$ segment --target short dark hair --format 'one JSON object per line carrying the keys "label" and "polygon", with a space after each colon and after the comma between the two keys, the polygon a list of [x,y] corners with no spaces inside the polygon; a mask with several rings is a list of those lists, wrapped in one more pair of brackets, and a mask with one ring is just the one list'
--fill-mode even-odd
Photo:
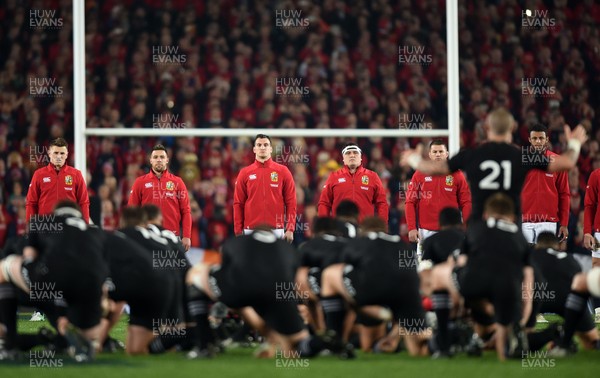
{"label": "short dark hair", "polygon": [[450,207],[446,207],[440,211],[438,220],[440,228],[445,227],[457,226],[462,224],[462,220],[460,211],[456,208]]}
{"label": "short dark hair", "polygon": [[431,150],[432,146],[437,145],[441,145],[445,147],[447,151],[448,148],[446,144],[443,139],[439,138],[436,138],[432,140],[429,145],[429,150]]}
{"label": "short dark hair", "polygon": [[156,144],[152,149],[150,152],[151,155],[154,151],[165,151],[166,154],[167,152],[167,150],[165,146],[161,144]]}
{"label": "short dark hair", "polygon": [[498,192],[489,197],[485,202],[484,207],[484,211],[490,213],[497,214],[503,216],[513,216],[515,211],[514,201],[504,193]]}
{"label": "short dark hair", "polygon": [[312,230],[314,235],[322,234],[341,235],[341,233],[338,227],[338,224],[334,218],[330,217],[316,217],[313,219]]}
{"label": "short dark hair", "polygon": [[68,144],[64,138],[60,137],[58,137],[50,142],[50,147],[54,146],[59,147],[67,147],[68,149]]}
{"label": "short dark hair", "polygon": [[147,222],[146,214],[141,207],[133,206],[128,206],[122,209],[121,216],[121,224],[125,227],[132,227],[145,225]]}
{"label": "short dark hair", "polygon": [[79,205],[75,202],[71,200],[67,199],[64,199],[59,201],[55,204],[54,209],[55,210],[63,208],[69,208],[74,209],[80,212],[81,212],[81,209]]}
{"label": "short dark hair", "polygon": [[552,233],[550,232],[543,232],[541,233],[540,233],[537,239],[536,248],[558,248],[560,241],[558,237]]}
{"label": "short dark hair", "polygon": [[533,123],[529,128],[529,133],[534,132],[542,132],[546,133],[547,136],[548,134],[548,127],[540,123]]}
{"label": "short dark hair", "polygon": [[387,225],[384,220],[377,216],[369,216],[364,219],[359,226],[361,233],[374,232],[383,232],[383,233],[387,232]]}
{"label": "short dark hair", "polygon": [[160,214],[161,216],[161,211],[159,207],[153,204],[150,203],[142,205],[142,209],[146,216],[146,219],[149,221],[156,219]]}
{"label": "short dark hair", "polygon": [[335,213],[337,217],[354,218],[358,218],[360,212],[358,207],[356,203],[350,200],[342,200],[335,209]]}
{"label": "short dark hair", "polygon": [[254,146],[256,143],[257,139],[261,139],[264,138],[268,139],[270,144],[272,145],[272,141],[270,137],[268,135],[264,134],[257,134],[255,137],[253,144]]}

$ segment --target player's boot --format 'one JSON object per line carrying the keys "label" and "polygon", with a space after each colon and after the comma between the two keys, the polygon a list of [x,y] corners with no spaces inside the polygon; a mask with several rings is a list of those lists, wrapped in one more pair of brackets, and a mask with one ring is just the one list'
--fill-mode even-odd
{"label": "player's boot", "polygon": [[515,323],[512,327],[511,331],[508,335],[506,356],[509,358],[522,358],[523,353],[527,353],[529,349],[527,336],[519,324]]}
{"label": "player's boot", "polygon": [[45,317],[41,312],[37,311],[33,313],[32,316],[29,321],[35,321],[33,322],[44,321],[45,319]]}
{"label": "player's boot", "polygon": [[95,349],[92,342],[85,338],[79,329],[72,325],[70,325],[67,329],[65,336],[69,345],[68,350],[67,348],[68,353],[76,362],[81,363],[90,362],[94,359],[95,353]]}
{"label": "player's boot", "polygon": [[202,348],[198,346],[195,346],[186,354],[186,358],[191,360],[210,359],[215,357],[217,353],[215,348],[211,346],[205,347],[207,348]]}
{"label": "player's boot", "polygon": [[335,331],[329,330],[322,336],[322,339],[325,343],[327,349],[329,349],[332,353],[336,355],[341,359],[352,359],[356,358],[356,356],[353,345],[344,341],[336,335]]}
{"label": "player's boot", "polygon": [[482,339],[475,333],[474,332],[470,341],[467,345],[465,349],[466,352],[468,356],[475,357],[481,357],[483,353],[484,343]]}

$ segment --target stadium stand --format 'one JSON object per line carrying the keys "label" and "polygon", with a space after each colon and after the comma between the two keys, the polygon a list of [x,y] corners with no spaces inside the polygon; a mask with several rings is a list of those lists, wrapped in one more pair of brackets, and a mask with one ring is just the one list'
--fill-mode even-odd
{"label": "stadium stand", "polygon": [[[446,99],[445,1],[441,0],[361,1],[277,1],[277,9],[299,9],[295,15],[274,13],[268,2],[157,0],[87,0],[86,5],[86,97],[88,127],[201,128],[398,128],[400,122],[415,121],[429,128],[446,128]],[[589,173],[600,166],[600,128],[596,112],[600,107],[600,19],[600,4],[586,0],[568,8],[567,1],[527,1],[528,8],[550,12],[533,15],[548,25],[533,26],[516,0],[483,1],[459,0],[460,34],[461,146],[471,146],[482,141],[482,122],[491,107],[507,105],[519,122],[515,143],[526,142],[527,126],[538,121],[550,126],[553,151],[560,152],[565,146],[561,125],[582,123],[588,130],[591,139],[583,148],[577,170],[570,172],[572,198],[570,243],[581,244],[583,194]],[[24,198],[33,170],[45,164],[44,149],[50,138],[62,136],[73,142],[72,59],[72,14],[70,1],[7,0],[0,12],[0,245],[10,236],[24,232]],[[252,160],[251,139],[241,138],[160,138],[171,151],[171,170],[184,178],[193,197],[194,247],[217,248],[232,231],[233,183],[239,169]],[[159,138],[90,138],[88,146],[88,175],[94,222],[113,229],[134,178],[148,168],[146,152]],[[274,160],[289,165],[297,183],[299,227],[295,242],[300,243],[309,235],[306,225],[316,214],[315,206],[324,178],[341,163],[339,147],[350,140],[341,138],[277,138]],[[410,145],[407,139],[371,138],[359,140],[368,167],[378,172],[390,192],[390,231],[407,238],[401,189],[406,186],[411,172],[398,166],[399,153]],[[400,56],[411,48],[423,57],[418,64],[402,63]],[[540,94],[528,89],[542,83],[547,93]],[[31,13],[33,9],[45,9],[48,13]],[[300,89],[289,96],[286,88]]]}

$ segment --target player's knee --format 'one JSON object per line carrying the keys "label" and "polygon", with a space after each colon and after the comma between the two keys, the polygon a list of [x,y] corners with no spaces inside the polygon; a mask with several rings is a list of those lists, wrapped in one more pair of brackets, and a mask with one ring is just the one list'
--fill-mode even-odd
{"label": "player's knee", "polygon": [[[586,287],[587,291],[592,295],[596,297],[600,297],[600,267],[593,268],[585,274],[585,279],[583,283]],[[576,278],[580,275],[584,275],[580,273],[574,277]],[[573,281],[573,286],[575,283]]]}
{"label": "player's knee", "polygon": [[22,257],[15,255],[9,255],[4,259],[0,261],[0,283],[15,283],[15,278],[21,275]]}
{"label": "player's knee", "polygon": [[586,276],[584,273],[578,273],[573,277],[571,286],[571,290],[579,292],[583,292],[587,291]]}

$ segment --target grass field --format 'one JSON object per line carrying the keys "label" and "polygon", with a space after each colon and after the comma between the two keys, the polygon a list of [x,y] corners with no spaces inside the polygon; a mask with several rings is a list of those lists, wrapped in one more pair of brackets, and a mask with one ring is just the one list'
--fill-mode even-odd
{"label": "grass field", "polygon": [[[0,364],[0,378],[59,377],[93,378],[98,377],[167,377],[171,378],[186,377],[280,377],[284,378],[353,377],[375,378],[384,377],[440,377],[449,378],[456,377],[467,378],[500,377],[504,378],[515,377],[543,378],[558,377],[597,377],[600,373],[600,352],[588,351],[580,351],[577,355],[564,359],[554,359],[541,354],[525,360],[515,360],[499,363],[492,352],[486,352],[482,358],[469,358],[461,355],[450,360],[434,361],[428,358],[411,358],[405,353],[389,355],[358,354],[357,360],[345,361],[329,356],[303,361],[302,367],[284,367],[285,361],[275,359],[267,360],[259,360],[252,356],[253,350],[245,348],[227,349],[223,355],[211,360],[188,361],[180,354],[173,353],[157,356],[128,357],[123,354],[100,355],[94,363],[83,365],[75,364],[66,356],[37,355],[31,358],[27,353],[20,363]],[[45,322],[27,322],[29,314],[23,314],[19,323],[19,332],[35,333]],[[123,319],[112,332],[112,336],[124,340],[126,323]]]}

